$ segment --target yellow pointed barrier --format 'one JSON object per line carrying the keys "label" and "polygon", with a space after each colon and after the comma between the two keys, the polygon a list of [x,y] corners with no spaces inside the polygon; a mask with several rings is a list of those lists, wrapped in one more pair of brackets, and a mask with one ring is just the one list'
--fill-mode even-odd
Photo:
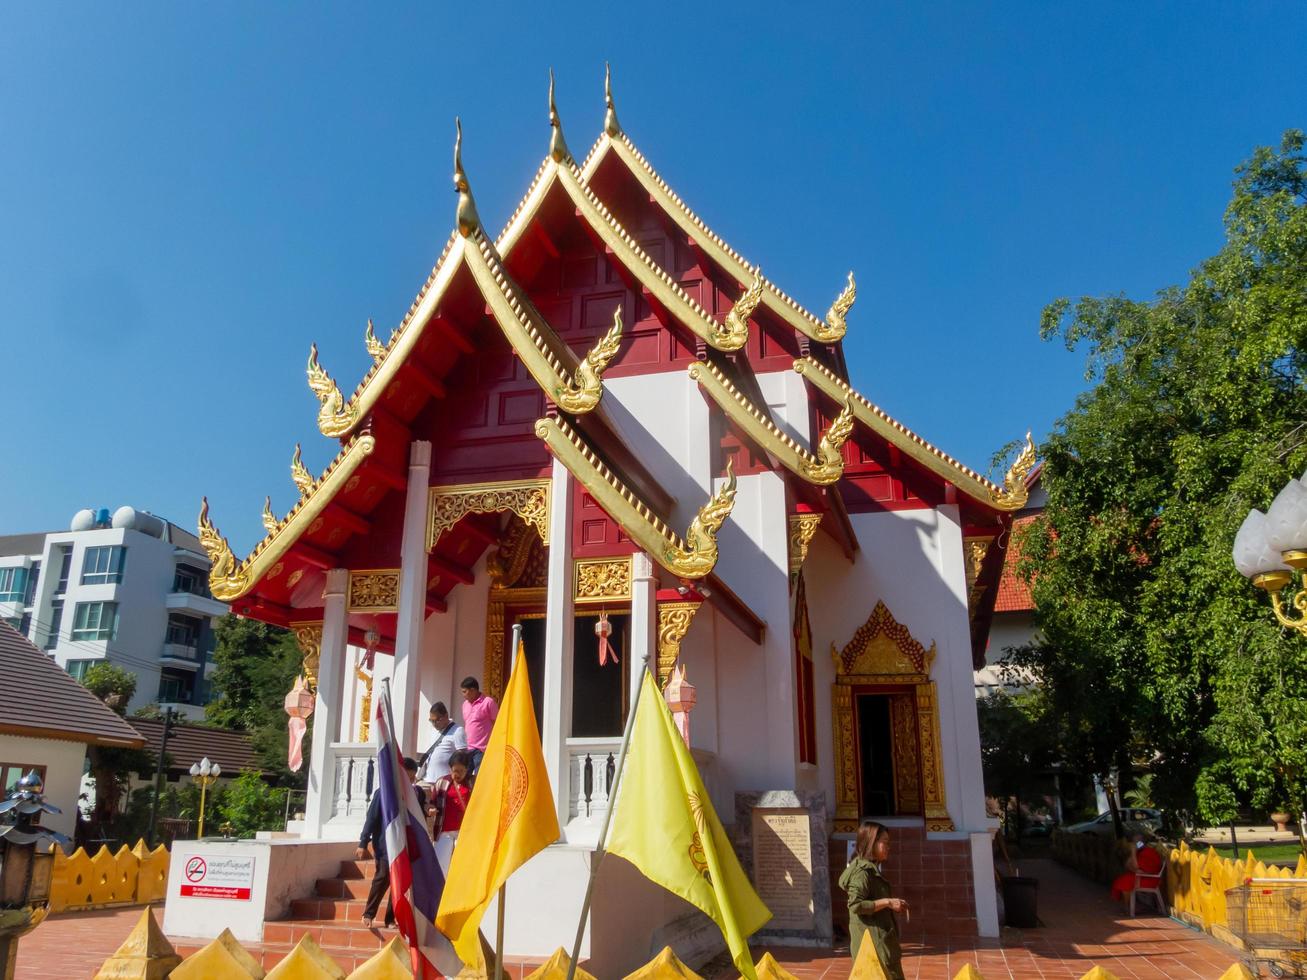
{"label": "yellow pointed barrier", "polygon": [[848,980],[888,980],[879,959],[874,944],[869,936],[864,936]]}
{"label": "yellow pointed barrier", "polygon": [[312,937],[306,933],[301,938],[292,951],[267,973],[267,980],[345,980],[346,975],[339,965],[326,954]]}
{"label": "yellow pointed barrier", "polygon": [[782,967],[769,952],[765,952],[755,966],[755,972],[758,980],[798,980],[795,976]]}
{"label": "yellow pointed barrier", "polygon": [[260,965],[240,944],[227,928],[219,936],[197,952],[187,957],[170,975],[169,980],[264,980],[266,974]]}
{"label": "yellow pointed barrier", "polygon": [[137,924],[115,953],[104,962],[94,980],[163,980],[182,961],[160,929],[150,907],[146,906]]}
{"label": "yellow pointed barrier", "polygon": [[974,965],[969,963],[964,965],[960,971],[955,975],[954,980],[984,980],[983,976]]}
{"label": "yellow pointed barrier", "polygon": [[624,980],[703,980],[700,976],[683,963],[669,947],[666,947],[652,960],[627,976]]}
{"label": "yellow pointed barrier", "polygon": [[[571,962],[570,956],[560,945],[546,962],[526,976],[525,980],[566,980]],[[578,966],[575,975],[578,980],[596,980],[591,974]]]}
{"label": "yellow pointed barrier", "polygon": [[348,980],[412,980],[413,974],[410,955],[404,942],[400,937],[396,936],[375,954],[349,974]]}
{"label": "yellow pointed barrier", "polygon": [[1080,980],[1120,980],[1117,976],[1109,971],[1101,967],[1095,966],[1080,978]]}
{"label": "yellow pointed barrier", "polygon": [[148,904],[166,899],[167,880],[170,856],[167,848],[161,844],[152,850],[148,849],[143,839],[137,842],[131,853],[135,857],[138,867],[137,880],[136,901]]}
{"label": "yellow pointed barrier", "polygon": [[1229,967],[1217,980],[1254,980],[1255,975],[1243,964],[1236,962]]}

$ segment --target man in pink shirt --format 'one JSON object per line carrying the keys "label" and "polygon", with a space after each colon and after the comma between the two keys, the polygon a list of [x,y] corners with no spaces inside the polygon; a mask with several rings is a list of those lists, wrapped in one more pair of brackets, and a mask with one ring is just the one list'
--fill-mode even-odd
{"label": "man in pink shirt", "polygon": [[470,770],[474,773],[478,770],[490,737],[491,730],[498,713],[498,705],[494,699],[480,692],[478,679],[470,676],[462,680],[461,688],[464,701],[462,712],[468,748],[474,761]]}

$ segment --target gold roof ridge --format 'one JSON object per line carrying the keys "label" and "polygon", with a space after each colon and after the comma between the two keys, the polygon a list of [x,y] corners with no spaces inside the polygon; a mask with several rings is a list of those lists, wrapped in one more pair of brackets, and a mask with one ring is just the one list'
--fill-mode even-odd
{"label": "gold roof ridge", "polygon": [[[375,447],[375,439],[370,432],[363,432],[350,439],[318,478],[304,488],[299,499],[287,514],[273,525],[242,562],[236,560],[228,542],[210,521],[207,497],[203,498],[198,523],[200,541],[211,561],[210,590],[219,601],[230,602],[245,594],[262,576],[265,570],[288,551],[299,537],[301,526],[314,520],[330,502],[339,486],[349,478]],[[265,507],[265,516],[271,516],[270,509]],[[284,536],[288,540],[278,546]]]}
{"label": "gold roof ridge", "polygon": [[676,533],[609,468],[561,417],[538,419],[535,428],[536,434],[600,505],[608,515],[624,529],[630,538],[671,573],[682,578],[702,578],[712,571],[718,558],[717,533],[734,506],[736,482],[729,462],[724,483],[699,510],[683,537]]}
{"label": "gold roof ridge", "polygon": [[[669,213],[681,216],[721,254],[716,256],[719,263],[743,285],[747,280],[747,273],[755,267],[709,227],[671,187],[639,150],[624,131],[619,131],[615,137],[603,132],[598,141],[613,147],[620,157],[629,156],[636,165],[631,171],[639,180],[642,174],[649,179],[640,181],[646,188],[670,204]],[[830,343],[842,338],[845,332],[843,317],[851,303],[850,290],[847,286],[827,313],[828,322],[824,322],[769,279],[764,278],[765,299],[774,300],[766,305],[794,327],[818,342]],[[596,167],[602,154],[592,151],[586,162],[587,169]],[[845,302],[843,309],[838,308],[841,301]],[[683,231],[692,231],[682,226]]]}
{"label": "gold roof ridge", "polygon": [[904,450],[916,460],[972,497],[998,510],[1011,511],[1020,509],[1028,499],[1029,491],[1023,479],[1035,462],[1035,449],[1028,433],[1026,446],[1009,471],[1002,486],[983,476],[918,435],[871,402],[818,361],[811,357],[795,359],[794,370],[830,397],[851,405],[854,416],[865,425]]}
{"label": "gold roof ridge", "polygon": [[842,448],[853,428],[853,411],[847,401],[818,442],[818,451],[813,453],[777,425],[769,413],[756,404],[743,392],[714,363],[695,361],[688,368],[688,375],[702,387],[731,419],[741,426],[756,442],[773,455],[790,471],[812,483],[824,486],[837,482],[843,474],[844,460]]}

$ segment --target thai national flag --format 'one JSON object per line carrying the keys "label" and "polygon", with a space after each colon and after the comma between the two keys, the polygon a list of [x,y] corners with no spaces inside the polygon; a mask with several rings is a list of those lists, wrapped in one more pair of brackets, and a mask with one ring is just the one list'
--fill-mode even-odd
{"label": "thai national flag", "polygon": [[394,912],[398,930],[410,948],[414,976],[420,980],[458,975],[462,966],[449,940],[437,930],[434,921],[444,886],[444,877],[437,859],[414,788],[403,766],[403,758],[395,736],[388,684],[384,684],[377,702],[375,723],[378,742],[377,777]]}

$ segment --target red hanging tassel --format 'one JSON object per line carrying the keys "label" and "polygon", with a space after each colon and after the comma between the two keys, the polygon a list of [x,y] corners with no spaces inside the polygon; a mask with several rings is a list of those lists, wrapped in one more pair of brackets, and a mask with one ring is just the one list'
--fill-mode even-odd
{"label": "red hanging tassel", "polygon": [[598,641],[598,651],[599,665],[604,667],[610,658],[613,663],[620,662],[615,651],[609,642],[609,637],[612,633],[612,627],[608,619],[606,612],[602,612],[597,621],[594,628]]}

